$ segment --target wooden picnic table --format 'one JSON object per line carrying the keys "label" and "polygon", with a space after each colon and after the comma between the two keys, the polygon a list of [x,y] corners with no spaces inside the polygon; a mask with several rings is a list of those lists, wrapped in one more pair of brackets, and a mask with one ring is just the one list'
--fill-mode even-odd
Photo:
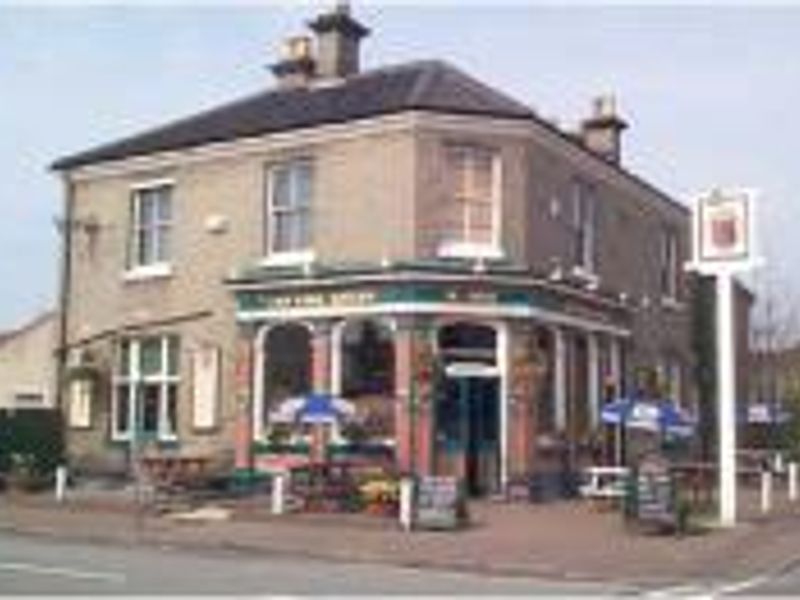
{"label": "wooden picnic table", "polygon": [[208,474],[210,462],[209,457],[195,456],[187,456],[166,455],[162,456],[148,456],[140,458],[140,463],[147,477],[158,490],[172,492],[189,486],[203,480]]}

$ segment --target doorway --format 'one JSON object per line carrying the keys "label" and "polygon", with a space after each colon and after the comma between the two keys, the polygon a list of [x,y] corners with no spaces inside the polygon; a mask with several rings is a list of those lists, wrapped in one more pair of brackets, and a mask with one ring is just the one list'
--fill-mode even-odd
{"label": "doorway", "polygon": [[499,378],[495,376],[481,376],[459,375],[446,377],[443,397],[438,402],[436,420],[437,452],[444,454],[450,471],[463,478],[468,493],[472,496],[483,496],[499,490],[500,462],[500,434]]}
{"label": "doorway", "polygon": [[464,377],[453,379],[464,415],[464,474],[465,484],[470,495],[481,496],[497,491],[499,487],[499,379],[495,377]]}
{"label": "doorway", "polygon": [[442,328],[439,333],[439,350],[444,368],[444,377],[437,396],[435,420],[436,460],[438,474],[456,476],[462,479],[468,493],[473,496],[481,496],[493,493],[500,489],[501,471],[501,380],[497,362],[497,341],[495,328],[476,323],[455,323]]}

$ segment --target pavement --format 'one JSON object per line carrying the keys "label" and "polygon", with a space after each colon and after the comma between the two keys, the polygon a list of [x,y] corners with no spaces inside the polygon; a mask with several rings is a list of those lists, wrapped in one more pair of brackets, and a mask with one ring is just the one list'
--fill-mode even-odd
{"label": "pavement", "polygon": [[783,589],[800,583],[793,570],[800,561],[800,510],[796,505],[780,504],[768,519],[753,511],[751,502],[743,502],[744,522],[736,528],[681,538],[643,535],[626,529],[619,515],[582,502],[566,502],[543,505],[484,502],[471,504],[473,526],[458,532],[402,532],[393,519],[375,516],[303,514],[275,517],[268,514],[266,497],[232,505],[233,517],[230,521],[182,522],[152,514],[141,515],[127,506],[78,497],[57,506],[49,496],[0,499],[0,533],[43,540],[129,548],[170,548],[183,552],[231,552],[254,559],[324,562],[349,568],[367,564],[367,569],[419,569],[490,578],[510,578],[591,585],[598,589],[632,590],[736,589],[769,583]]}

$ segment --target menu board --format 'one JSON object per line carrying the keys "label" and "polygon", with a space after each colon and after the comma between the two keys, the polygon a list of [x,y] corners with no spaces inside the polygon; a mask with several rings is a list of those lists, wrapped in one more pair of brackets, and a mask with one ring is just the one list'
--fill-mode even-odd
{"label": "menu board", "polygon": [[463,493],[456,477],[434,476],[422,476],[419,481],[416,508],[416,526],[421,529],[455,529],[460,525],[461,516],[459,508],[463,502]]}
{"label": "menu board", "polygon": [[637,516],[640,521],[666,524],[674,522],[675,513],[673,487],[672,478],[665,472],[645,472],[639,474],[637,478],[638,509]]}

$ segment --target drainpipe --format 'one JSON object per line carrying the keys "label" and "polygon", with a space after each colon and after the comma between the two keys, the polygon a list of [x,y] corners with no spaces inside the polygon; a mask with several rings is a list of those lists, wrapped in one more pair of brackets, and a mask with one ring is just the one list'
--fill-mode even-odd
{"label": "drainpipe", "polygon": [[59,299],[58,314],[59,318],[58,333],[58,340],[56,350],[55,397],[56,406],[64,418],[64,378],[66,370],[66,360],[68,341],[68,317],[72,278],[72,248],[74,205],[74,185],[67,174],[63,174],[64,190],[64,214],[61,229],[62,238],[61,251],[61,261],[59,279]]}

